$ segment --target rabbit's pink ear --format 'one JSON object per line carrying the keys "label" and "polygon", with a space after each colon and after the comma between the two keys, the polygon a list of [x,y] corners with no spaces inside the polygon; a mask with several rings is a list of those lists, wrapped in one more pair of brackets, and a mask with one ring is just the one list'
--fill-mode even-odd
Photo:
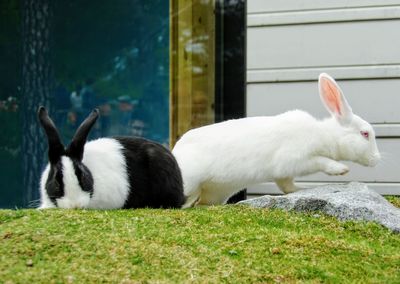
{"label": "rabbit's pink ear", "polygon": [[323,103],[329,112],[341,123],[346,123],[350,122],[353,115],[352,110],[345,98],[340,88],[332,77],[325,73],[321,73],[319,77],[319,91],[321,99]]}

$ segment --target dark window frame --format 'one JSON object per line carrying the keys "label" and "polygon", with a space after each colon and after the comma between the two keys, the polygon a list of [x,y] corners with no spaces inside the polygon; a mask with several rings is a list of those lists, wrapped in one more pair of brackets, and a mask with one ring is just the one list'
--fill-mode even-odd
{"label": "dark window frame", "polygon": [[[244,117],[246,116],[246,0],[233,1],[227,0],[217,0],[215,9],[216,23],[216,39],[215,80],[215,122]],[[235,203],[246,198],[246,190],[242,190],[230,198],[228,203]]]}

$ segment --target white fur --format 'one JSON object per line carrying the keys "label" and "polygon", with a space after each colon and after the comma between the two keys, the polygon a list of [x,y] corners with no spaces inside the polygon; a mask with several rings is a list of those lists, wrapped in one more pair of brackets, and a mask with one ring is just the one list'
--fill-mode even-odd
{"label": "white fur", "polygon": [[[94,191],[91,199],[89,193],[85,192],[80,188],[78,180],[74,172],[72,161],[66,156],[62,156],[64,189],[65,195],[57,200],[57,206],[64,208],[82,208],[113,209],[120,208],[124,205],[129,193],[129,188],[128,175],[126,167],[125,158],[122,152],[123,147],[117,140],[110,138],[101,138],[85,144],[82,163],[89,169],[93,177],[94,183]],[[42,175],[41,186],[41,208],[55,207],[48,197],[44,187],[49,171],[49,164]]]}
{"label": "white fur", "polygon": [[63,167],[63,169],[64,197],[57,199],[57,206],[61,208],[83,208],[88,207],[88,204],[90,204],[90,193],[83,191],[79,184],[78,178],[76,177],[72,161],[69,157],[63,156],[61,159]]}
{"label": "white fur", "polygon": [[40,187],[41,203],[38,209],[41,209],[52,208],[56,207],[51,201],[48,196],[46,192],[45,186],[47,181],[50,169],[50,164],[48,164],[42,174],[40,182]]}
{"label": "white fur", "polygon": [[[184,134],[174,147],[173,152],[181,169],[184,183],[184,191],[188,199],[184,207],[192,206],[196,202],[207,205],[224,203],[234,193],[250,185],[274,180],[285,193],[296,191],[297,187],[292,183],[295,177],[306,175],[321,171],[331,175],[340,175],[349,172],[348,166],[336,161],[347,160],[368,166],[374,166],[381,157],[376,145],[374,132],[370,124],[351,113],[351,109],[346,102],[342,102],[346,108],[340,117],[337,113],[330,118],[320,121],[303,111],[298,110],[290,111],[276,116],[266,117],[252,117],[227,121],[191,130]],[[370,139],[365,139],[359,131],[369,131]],[[345,113],[346,119],[342,119]]]}

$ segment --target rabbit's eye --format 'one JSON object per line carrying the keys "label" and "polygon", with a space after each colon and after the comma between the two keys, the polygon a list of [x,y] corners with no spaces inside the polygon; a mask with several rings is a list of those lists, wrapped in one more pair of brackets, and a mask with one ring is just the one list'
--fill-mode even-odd
{"label": "rabbit's eye", "polygon": [[367,131],[360,131],[360,133],[364,138],[369,139],[369,132]]}

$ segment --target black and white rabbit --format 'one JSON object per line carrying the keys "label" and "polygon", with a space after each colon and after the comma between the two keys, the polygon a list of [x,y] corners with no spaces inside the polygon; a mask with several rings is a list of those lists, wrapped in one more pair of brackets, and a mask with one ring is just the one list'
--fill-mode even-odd
{"label": "black and white rabbit", "polygon": [[40,209],[53,207],[68,208],[114,209],[119,208],[140,208],[144,207],[157,208],[179,208],[185,203],[181,173],[176,161],[171,152],[159,144],[142,138],[124,137],[101,138],[86,143],[87,135],[100,114],[96,108],[83,122],[77,130],[69,146],[66,149],[62,143],[56,127],[44,107],[39,107],[38,112],[39,120],[47,135],[49,147],[48,151],[49,163],[42,174],[40,185],[41,199]]}
{"label": "black and white rabbit", "polygon": [[279,188],[286,193],[293,192],[298,189],[293,182],[294,178],[322,171],[329,175],[345,175],[349,170],[348,166],[337,161],[343,160],[355,162],[365,166],[375,166],[381,158],[376,144],[374,130],[370,124],[353,113],[340,88],[330,76],[324,73],[319,76],[319,89],[321,100],[332,117],[322,120],[318,120],[304,111],[294,110],[276,116],[252,117],[227,121],[193,129],[184,134],[176,144],[172,152],[175,156],[181,169],[184,183],[184,191],[188,199],[184,207],[189,207],[196,203],[208,205],[224,203],[230,196],[249,185],[271,181],[275,181]]}

